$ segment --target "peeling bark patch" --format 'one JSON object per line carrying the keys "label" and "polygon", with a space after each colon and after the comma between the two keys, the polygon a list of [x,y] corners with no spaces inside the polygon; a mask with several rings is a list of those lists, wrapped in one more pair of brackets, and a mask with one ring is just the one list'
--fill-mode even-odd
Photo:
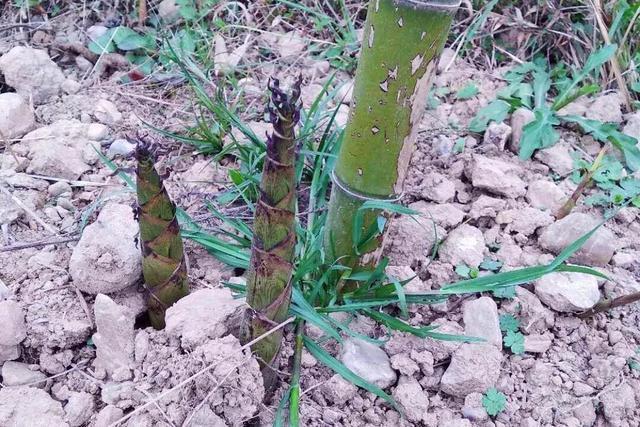
{"label": "peeling bark patch", "polygon": [[377,13],[379,11],[380,1],[381,0],[376,0],[375,7],[375,12]]}
{"label": "peeling bark patch", "polygon": [[380,83],[380,87],[383,92],[388,92],[388,79],[386,79]]}
{"label": "peeling bark patch", "polygon": [[422,64],[424,57],[421,55],[417,55],[411,62],[411,74],[414,75],[418,70]]}
{"label": "peeling bark patch", "polygon": [[371,48],[373,47],[375,34],[375,30],[373,25],[371,25],[368,39],[368,47]]}
{"label": "peeling bark patch", "polygon": [[404,21],[402,17],[400,17],[397,22],[399,27],[402,28],[404,24]]}
{"label": "peeling bark patch", "polygon": [[375,135],[379,133],[380,129],[378,127],[374,126],[371,129],[372,134]]}

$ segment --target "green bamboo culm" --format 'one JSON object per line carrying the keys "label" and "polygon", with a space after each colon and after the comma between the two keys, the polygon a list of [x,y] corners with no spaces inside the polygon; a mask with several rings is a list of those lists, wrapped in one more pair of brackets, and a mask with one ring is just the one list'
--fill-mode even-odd
{"label": "green bamboo culm", "polygon": [[354,243],[354,236],[371,236],[371,230],[379,229],[381,210],[365,210],[360,233],[354,233],[354,220],[360,207],[367,201],[395,201],[400,197],[413,148],[418,126],[423,114],[436,64],[448,35],[453,16],[459,5],[460,0],[370,0],[348,122],[333,175],[333,184],[323,245],[329,262],[336,261],[357,271],[376,265],[381,255],[384,232],[378,233],[375,238]]}
{"label": "green bamboo culm", "polygon": [[[282,90],[277,79],[271,79],[269,85],[271,96],[269,110],[274,132],[268,138],[258,201],[255,207],[253,236],[250,265],[247,274],[247,288],[246,299],[249,306],[245,313],[241,334],[243,342],[248,342],[262,335],[287,318],[291,294],[291,281],[296,240],[295,228],[296,190],[295,164],[296,156],[296,144],[295,127],[299,119],[300,111],[299,99],[300,93],[300,79],[294,84],[289,95]],[[279,351],[282,339],[282,331],[280,330],[254,344],[251,348],[260,361],[266,389],[271,389],[275,385],[276,377],[271,366]]]}
{"label": "green bamboo culm", "polygon": [[137,192],[138,204],[137,217],[140,231],[139,238],[143,257],[142,266],[144,280],[147,293],[147,306],[151,325],[156,329],[163,329],[165,325],[165,313],[167,308],[189,293],[189,287],[187,270],[179,224],[176,215],[176,207],[170,198],[164,186],[162,178],[154,167],[154,156],[146,142],[139,140],[136,148],[137,168]]}

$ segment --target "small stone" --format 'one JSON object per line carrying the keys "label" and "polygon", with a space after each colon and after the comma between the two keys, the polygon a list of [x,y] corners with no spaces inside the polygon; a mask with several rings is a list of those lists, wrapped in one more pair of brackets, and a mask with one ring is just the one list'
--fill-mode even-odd
{"label": "small stone", "polygon": [[213,412],[208,405],[203,405],[194,416],[189,424],[195,427],[197,426],[208,427],[227,427],[228,424],[220,417]]}
{"label": "small stone", "polygon": [[345,366],[367,381],[374,384],[383,389],[388,387],[394,384],[397,378],[395,371],[391,367],[389,357],[381,348],[373,344],[363,340],[354,338],[347,338],[343,344],[340,359]]}
{"label": "small stone", "polygon": [[438,60],[437,69],[438,73],[442,73],[448,65],[454,63],[457,55],[455,50],[448,48],[444,48]]}
{"label": "small stone", "polygon": [[342,404],[351,400],[356,395],[358,390],[356,386],[339,375],[335,374],[319,388],[324,397],[331,402],[338,404]]}
{"label": "small stone", "polygon": [[466,396],[464,401],[464,405],[461,410],[463,417],[472,421],[484,421],[489,418],[488,414],[482,403],[483,395],[477,392],[476,393],[472,393]]}
{"label": "small stone", "polygon": [[568,272],[563,272],[559,273],[551,273],[544,276],[535,283],[535,292],[541,301],[556,311],[561,312],[566,312],[583,311],[593,307],[600,299],[600,294],[596,277],[588,274]]}
{"label": "small stone", "polygon": [[106,26],[102,25],[93,25],[87,28],[87,36],[89,39],[94,41],[98,39],[107,33],[108,29]]}
{"label": "small stone", "polygon": [[141,274],[141,255],[135,241],[138,231],[138,225],[134,218],[131,207],[120,204],[110,203],[103,207],[96,221],[85,228],[80,241],[74,249],[69,264],[69,271],[75,284],[81,291],[93,294],[114,292],[125,289],[137,282]]}
{"label": "small stone", "polygon": [[530,203],[531,207],[548,211],[555,212],[563,206],[567,199],[567,197],[563,191],[553,182],[545,180],[538,180],[529,184],[526,196],[527,201]]}
{"label": "small stone", "polygon": [[613,425],[621,425],[621,421],[633,413],[636,408],[636,394],[633,387],[628,383],[624,383],[617,387],[613,388],[613,389],[602,394],[600,398],[605,418],[610,421]]}
{"label": "small stone", "polygon": [[615,123],[621,123],[623,118],[621,107],[622,101],[621,96],[617,93],[609,93],[609,94],[598,96],[589,107],[586,111],[585,115],[587,119],[595,120],[606,123],[608,122]]}
{"label": "small stone", "polygon": [[107,405],[97,414],[94,427],[108,427],[112,424],[120,419],[124,416],[123,410],[115,406],[111,405]]}
{"label": "small stone", "polygon": [[463,220],[465,216],[465,212],[460,209],[456,204],[447,203],[439,204],[435,203],[431,204],[421,201],[411,204],[414,206],[420,206],[420,212],[424,212],[428,218],[431,218],[437,224],[444,228],[450,228],[459,225]]}
{"label": "small stone", "polygon": [[12,139],[21,137],[34,128],[36,124],[34,114],[28,103],[18,93],[0,93],[0,138],[7,139]]}
{"label": "small stone", "polygon": [[72,194],[72,189],[68,182],[64,181],[57,181],[49,186],[47,191],[50,196],[54,198],[59,196],[63,194]]}
{"label": "small stone", "polygon": [[122,156],[120,157],[126,158],[130,157],[135,152],[136,148],[136,144],[134,144],[125,139],[115,139],[109,147],[107,152],[107,156],[109,159],[113,159],[117,156]]}
{"label": "small stone", "polygon": [[97,101],[94,111],[94,115],[97,120],[104,124],[109,125],[114,125],[119,124],[122,120],[123,116],[118,110],[116,106],[112,102],[105,99],[101,99]]}
{"label": "small stone", "polygon": [[580,382],[574,382],[573,386],[573,390],[574,394],[578,397],[589,395],[590,395],[596,392],[596,390],[592,387],[584,383]]}
{"label": "small stone", "polygon": [[500,373],[500,367],[503,356],[501,351],[495,346],[484,344],[474,344],[464,343],[454,352],[449,366],[443,375],[441,381],[441,390],[449,395],[457,397],[465,397],[469,394],[474,392],[481,393],[485,392],[488,388],[495,386]]}
{"label": "small stone", "polygon": [[629,116],[625,125],[622,132],[636,139],[640,144],[640,111],[634,113]]}
{"label": "small stone", "polygon": [[572,172],[574,168],[574,164],[569,145],[563,142],[559,142],[551,147],[540,150],[533,156],[542,163],[548,166],[558,175],[565,176]]}
{"label": "small stone", "polygon": [[630,252],[618,252],[613,256],[612,260],[612,264],[619,267],[628,267],[632,266],[635,262],[640,262],[640,253],[636,251]]}
{"label": "small stone", "polygon": [[80,71],[85,72],[86,72],[90,71],[93,67],[93,63],[81,56],[77,56],[76,55],[75,60],[76,65]]}
{"label": "small stone", "polygon": [[160,19],[166,23],[171,23],[177,20],[180,16],[180,7],[175,0],[162,0],[158,6],[158,15]]}
{"label": "small stone", "polygon": [[508,140],[512,134],[512,129],[508,124],[502,123],[491,122],[487,128],[484,134],[484,144],[491,144],[495,146],[500,150],[504,150],[505,147]]}
{"label": "small stone", "polygon": [[485,242],[482,232],[477,228],[467,224],[463,224],[450,232],[447,238],[440,247],[439,254],[440,260],[455,266],[461,263],[463,263],[470,267],[478,267],[484,258]]}
{"label": "small stone", "polygon": [[46,51],[22,46],[16,46],[0,57],[0,74],[3,74],[5,83],[12,88],[26,100],[32,99],[34,104],[38,105],[44,103],[60,93],[65,77],[58,65],[52,61]]}
{"label": "small stone", "polygon": [[56,202],[56,205],[70,212],[71,212],[75,211],[75,207],[71,202],[69,199],[63,197],[59,197]]}
{"label": "small stone", "polygon": [[421,195],[428,200],[431,200],[438,203],[447,203],[453,200],[456,193],[455,184],[444,175],[436,172],[425,175],[421,184]]}
{"label": "small stone", "polygon": [[391,357],[391,365],[394,369],[399,371],[403,375],[410,377],[415,373],[420,371],[420,366],[410,357],[405,353],[399,353]]}
{"label": "small stone", "polygon": [[515,209],[505,210],[499,213],[496,218],[496,222],[499,224],[508,224],[504,231],[508,233],[514,232],[526,236],[531,236],[537,229],[551,224],[554,222],[554,218],[548,213],[532,207],[527,207],[520,209]]}
{"label": "small stone", "polygon": [[168,335],[180,338],[183,348],[192,349],[209,340],[221,337],[227,333],[228,328],[225,322],[236,310],[239,306],[243,305],[243,301],[235,299],[228,288],[201,289],[181,299],[168,309],[166,313],[166,326],[165,331]]}
{"label": "small stone", "polygon": [[484,217],[495,218],[500,211],[504,210],[507,204],[505,200],[499,199],[484,195],[481,195],[477,200],[472,203],[470,213],[469,211],[469,216],[474,219],[478,219]]}
{"label": "small stone", "polygon": [[122,367],[128,369],[133,367],[134,355],[134,327],[135,319],[129,310],[124,307],[118,305],[105,295],[99,294],[96,298],[94,306],[95,318],[97,330],[93,337],[93,341],[97,348],[95,365],[105,369],[110,375]]}
{"label": "small stone", "polygon": [[386,266],[385,272],[388,276],[396,279],[401,282],[411,279],[411,280],[403,286],[406,293],[421,293],[430,290],[429,286],[425,284],[409,266]]}
{"label": "small stone", "polygon": [[64,408],[66,415],[66,419],[70,426],[71,427],[78,427],[86,425],[86,424],[92,416],[95,411],[95,404],[93,396],[91,394],[84,392],[77,393],[73,393],[68,400],[68,401]]}
{"label": "small stone", "polygon": [[532,353],[545,353],[550,347],[552,343],[552,336],[544,335],[539,335],[529,335],[525,336],[524,341],[524,346],[525,352]]}
{"label": "small stone", "polygon": [[349,107],[343,104],[341,104],[338,108],[334,121],[338,127],[342,128],[346,127],[347,124],[349,119],[349,111],[350,113]]}
{"label": "small stone", "polygon": [[[593,229],[601,222],[599,218],[584,213],[574,212],[564,218],[552,224],[546,228],[540,236],[539,241],[540,246],[545,249],[557,254],[578,239]],[[585,243],[579,251],[569,259],[574,262],[597,266],[603,266],[609,263],[613,255],[616,248],[616,237],[611,231],[602,225]]]}
{"label": "small stone", "polygon": [[429,404],[429,399],[427,393],[424,392],[417,380],[412,377],[402,376],[399,381],[397,386],[393,392],[393,396],[403,409],[408,420],[417,423],[421,421],[424,415],[428,412]]}
{"label": "small stone", "polygon": [[346,82],[339,87],[336,93],[336,100],[344,104],[349,105],[353,97],[354,80],[349,80],[351,81]]}
{"label": "small stone", "polygon": [[108,128],[106,125],[99,123],[92,123],[87,126],[87,137],[92,140],[96,141],[100,141],[104,139],[108,136]]}
{"label": "small stone", "polygon": [[32,370],[28,364],[18,362],[6,361],[2,367],[2,381],[5,386],[19,386],[26,385],[41,388],[45,387],[47,378],[45,374],[37,370]]}
{"label": "small stone", "polygon": [[6,387],[0,389],[0,425],[4,426],[55,427],[70,427],[64,420],[64,412],[60,403],[51,398],[49,394],[38,388],[23,386],[17,387]]}
{"label": "small stone", "polygon": [[298,57],[305,49],[307,44],[303,36],[296,31],[291,31],[278,38],[277,47],[279,54],[282,58],[287,58]]}
{"label": "small stone", "polygon": [[502,350],[502,334],[500,328],[497,306],[494,300],[489,297],[482,297],[475,300],[465,302],[463,306],[463,319],[465,327],[465,336],[476,337],[485,339],[487,343],[495,346]]}
{"label": "small stone", "polygon": [[573,414],[577,419],[579,423],[579,426],[592,426],[595,424],[597,417],[596,411],[594,405],[591,400],[588,400],[583,402],[573,409]]}
{"label": "small stone", "polygon": [[301,91],[300,100],[301,98],[302,103],[305,108],[309,108],[316,101],[319,96],[325,96],[323,93],[325,88],[321,85],[316,83],[312,83],[312,84],[304,86]]}
{"label": "small stone", "polygon": [[75,94],[79,92],[82,87],[82,85],[78,82],[72,79],[67,78],[65,81],[61,86],[61,88],[65,93],[70,94]]}
{"label": "small stone", "polygon": [[514,111],[511,117],[511,129],[512,127],[511,141],[509,147],[511,151],[517,154],[519,151],[520,141],[522,137],[523,133],[523,128],[535,119],[534,113],[529,109],[524,107],[520,107]]}
{"label": "small stone", "polygon": [[472,177],[472,185],[477,188],[484,189],[496,194],[512,198],[523,196],[526,192],[526,183],[518,176],[523,174],[522,168],[515,164],[509,163],[499,160],[490,158],[480,155],[474,155],[474,160],[471,173]]}
{"label": "small stone", "polygon": [[[26,337],[26,325],[24,319],[24,315],[21,308],[15,301],[9,300],[0,301],[0,327],[0,364],[6,360],[12,360],[18,357],[19,353],[16,348]],[[9,357],[3,358],[1,355],[3,352],[7,356],[15,355],[15,357]]]}

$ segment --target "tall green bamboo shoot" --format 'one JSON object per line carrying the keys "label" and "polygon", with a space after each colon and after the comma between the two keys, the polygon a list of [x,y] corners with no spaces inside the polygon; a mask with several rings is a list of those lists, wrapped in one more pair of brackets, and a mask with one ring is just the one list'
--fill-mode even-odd
{"label": "tall green bamboo shoot", "polygon": [[164,186],[163,181],[154,166],[154,157],[145,142],[139,141],[137,146],[136,155],[138,163],[137,172],[137,186],[138,208],[137,215],[140,232],[139,236],[143,258],[142,267],[145,286],[148,293],[147,302],[148,312],[152,326],[157,329],[163,329],[165,325],[165,313],[167,308],[189,293],[187,268],[184,256],[183,245],[176,213],[176,206],[171,200]]}
{"label": "tall green bamboo shoot", "polygon": [[[256,338],[286,319],[291,296],[291,287],[292,265],[296,240],[295,229],[296,190],[295,166],[296,150],[295,126],[299,119],[299,111],[300,81],[297,82],[289,96],[280,89],[278,80],[272,79],[269,86],[271,93],[271,102],[269,109],[274,132],[268,137],[266,157],[264,162],[259,199],[256,205],[254,220],[254,231],[249,269],[247,275],[247,292],[246,296],[249,307],[246,311],[241,335],[244,343]],[[261,363],[266,388],[270,388],[275,381],[275,375],[270,367],[279,352],[283,332],[279,331],[253,345],[252,349],[259,359]]]}
{"label": "tall green bamboo shoot", "polygon": [[[437,60],[447,38],[453,16],[460,0],[370,0],[362,47],[357,70],[349,120],[335,169],[324,244],[329,261],[335,260],[356,270],[375,265],[380,257],[384,232],[368,241],[356,250],[353,240],[353,223],[358,209],[368,200],[396,201],[402,193],[403,183],[413,149],[418,124],[424,112],[431,80]],[[365,213],[360,235],[364,236],[375,227],[380,211],[370,210]]]}

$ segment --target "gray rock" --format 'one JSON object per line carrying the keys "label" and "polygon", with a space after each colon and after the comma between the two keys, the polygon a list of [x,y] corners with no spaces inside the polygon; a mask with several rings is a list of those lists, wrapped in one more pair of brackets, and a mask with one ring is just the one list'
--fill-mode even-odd
{"label": "gray rock", "polygon": [[[546,228],[540,236],[539,243],[541,247],[557,254],[563,250],[576,240],[590,231],[600,223],[600,219],[584,213],[574,212],[564,218],[552,224]],[[612,257],[616,249],[616,236],[609,230],[602,225],[585,243],[582,247],[571,259],[573,262],[584,263],[589,265],[602,266],[608,264]]]}
{"label": "gray rock", "polygon": [[504,150],[507,142],[512,134],[512,128],[508,124],[502,123],[491,122],[487,128],[484,134],[484,144],[488,145],[489,144],[495,145],[499,150]]}
{"label": "gray rock", "polygon": [[536,334],[534,335],[528,335],[524,337],[524,346],[525,352],[532,353],[544,353],[550,348],[553,339],[551,334],[543,335]]}
{"label": "gray rock", "polygon": [[538,280],[535,284],[535,292],[542,302],[558,312],[565,312],[582,311],[592,307],[600,300],[600,294],[598,286],[598,282],[595,276],[579,273],[572,273],[563,272],[561,273],[551,273]]}
{"label": "gray rock", "polygon": [[107,151],[107,156],[111,159],[115,158],[116,156],[120,156],[126,158],[130,156],[134,153],[136,149],[136,145],[132,143],[125,139],[116,139],[109,147]]}
{"label": "gray rock", "polygon": [[94,115],[97,120],[102,123],[106,125],[116,125],[121,122],[123,118],[122,113],[119,112],[116,106],[112,102],[105,99],[100,99],[96,104],[94,111]]}
{"label": "gray rock", "polygon": [[477,188],[484,189],[493,193],[511,198],[522,196],[526,193],[526,184],[520,177],[523,173],[522,168],[515,164],[493,159],[480,155],[475,155],[471,172],[472,185]]}
{"label": "gray rock", "polygon": [[0,73],[4,75],[4,79],[7,85],[15,89],[17,93],[26,99],[32,99],[34,104],[41,104],[60,93],[61,87],[65,80],[65,76],[60,69],[49,57],[46,51],[22,46],[16,46],[0,58]]}
{"label": "gray rock", "polygon": [[32,370],[28,364],[18,362],[6,361],[2,367],[2,372],[3,384],[6,386],[19,386],[26,385],[40,388],[44,388],[46,384],[46,375],[38,370]]}
{"label": "gray rock", "polygon": [[397,378],[395,371],[391,368],[389,356],[379,347],[366,341],[354,338],[349,338],[344,341],[340,355],[340,360],[352,371],[367,381],[376,385],[382,388],[386,388],[394,384]]}
{"label": "gray rock", "polygon": [[555,212],[563,206],[568,197],[565,194],[555,183],[545,180],[538,180],[529,184],[526,196],[527,201],[530,203],[531,207],[544,210]]}
{"label": "gray rock", "polygon": [[52,197],[57,197],[65,193],[70,194],[72,193],[72,189],[71,187],[67,182],[63,181],[59,181],[52,184],[48,187],[48,194]]}
{"label": "gray rock", "polygon": [[426,206],[424,203],[417,202],[410,205],[409,207],[422,213],[420,216],[412,216],[404,215],[391,221],[389,235],[392,236],[389,240],[385,249],[385,255],[389,257],[390,264],[395,265],[411,265],[415,262],[422,262],[431,257],[435,243],[446,235],[446,231],[442,227],[435,225],[427,213],[422,211]]}
{"label": "gray rock", "polygon": [[108,136],[109,131],[107,126],[101,123],[91,123],[87,125],[86,133],[88,139],[95,141],[100,141],[104,139]]}
{"label": "gray rock", "polygon": [[464,404],[461,411],[464,418],[474,421],[484,421],[489,418],[488,414],[482,402],[483,396],[481,393],[471,393],[465,397]]}
{"label": "gray rock", "polygon": [[99,148],[99,144],[88,139],[88,125],[75,120],[60,120],[48,126],[40,128],[27,134],[24,138],[28,146],[28,155],[30,162],[26,172],[74,180],[79,178],[83,174],[91,169],[90,164],[98,160],[98,156],[93,147]]}
{"label": "gray rock", "polygon": [[616,93],[609,93],[609,94],[598,96],[588,108],[585,113],[586,118],[603,122],[622,123],[622,109],[621,111],[622,98],[620,94]]}
{"label": "gray rock", "polygon": [[341,404],[351,400],[356,395],[358,390],[356,386],[339,375],[335,374],[320,387],[320,391],[327,400],[336,404]]}
{"label": "gray rock", "polygon": [[212,427],[227,427],[228,425],[226,421],[222,418],[217,415],[212,411],[208,405],[203,405],[194,416],[189,424],[193,426]]}
{"label": "gray rock", "polygon": [[201,289],[181,299],[168,309],[166,313],[166,324],[165,333],[180,339],[184,349],[192,349],[208,340],[221,337],[227,333],[228,329],[227,321],[237,308],[244,304],[243,300],[235,299],[228,288]]}
{"label": "gray rock", "polygon": [[554,218],[548,213],[532,207],[524,207],[526,208],[505,210],[499,213],[496,218],[496,222],[499,224],[508,224],[505,228],[505,232],[509,233],[513,232],[521,234],[525,236],[529,236],[534,233],[537,229],[551,224],[554,222]]}
{"label": "gray rock", "polygon": [[353,97],[354,80],[350,80],[340,85],[336,93],[336,99],[342,103],[348,105],[350,104]]}
{"label": "gray rock", "polygon": [[36,124],[34,114],[29,105],[18,93],[0,93],[0,138],[7,139],[12,139],[21,137],[34,128]]}
{"label": "gray rock", "polygon": [[158,15],[162,21],[166,23],[170,23],[176,21],[180,16],[180,9],[177,4],[176,0],[162,0],[158,6]]}
{"label": "gray rock", "polygon": [[405,292],[410,293],[419,293],[424,292],[430,290],[430,287],[423,282],[417,275],[411,267],[407,266],[386,266],[385,272],[388,276],[392,277],[402,282],[406,280],[411,279],[409,282],[404,285]]}
{"label": "gray rock", "polygon": [[[283,58],[297,58],[305,49],[307,45],[306,39],[301,34],[296,31],[290,31],[285,34],[277,38],[277,43],[276,47],[280,56]],[[304,95],[302,95],[302,99],[304,100]]]}
{"label": "gray rock", "polygon": [[421,195],[428,200],[429,200],[439,203],[446,203],[452,201],[455,196],[455,184],[444,175],[436,172],[425,175],[420,186],[421,190]]}
{"label": "gray rock", "polygon": [[613,388],[613,389],[602,394],[600,398],[605,418],[614,425],[622,425],[621,421],[633,413],[636,408],[636,392],[633,387],[628,383],[624,383],[617,387]]}
{"label": "gray rock", "polygon": [[27,427],[70,427],[64,420],[64,412],[60,403],[51,398],[48,393],[40,389],[31,387],[20,386],[18,387],[7,387],[0,389],[0,425],[4,426]]}
{"label": "gray rock", "polygon": [[517,154],[519,151],[520,142],[523,132],[524,127],[535,119],[534,113],[529,108],[521,107],[514,111],[511,117],[511,129],[512,127],[511,141],[509,145],[509,149],[513,152]]}
{"label": "gray rock", "polygon": [[640,144],[640,112],[635,112],[629,116],[625,125],[622,132],[636,139]]}
{"label": "gray rock", "polygon": [[505,209],[506,205],[506,201],[501,199],[490,197],[485,195],[481,195],[477,200],[472,203],[470,213],[469,211],[469,216],[474,219],[485,217],[495,218],[499,212]]}
{"label": "gray rock", "polygon": [[418,210],[425,213],[426,217],[434,220],[436,224],[444,228],[450,228],[459,225],[463,220],[465,216],[465,212],[463,211],[454,204],[447,203],[439,204],[431,204],[420,201],[412,204],[412,209]]}
{"label": "gray rock", "polygon": [[640,262],[640,252],[636,251],[631,251],[627,252],[618,252],[613,256],[612,260],[612,264],[619,267],[628,267],[632,266],[635,262]]}
{"label": "gray rock", "polygon": [[66,419],[71,427],[78,427],[86,425],[89,420],[95,412],[95,404],[93,396],[91,394],[84,392],[77,393],[73,393],[68,400],[68,401],[64,408],[66,415]]}
{"label": "gray rock", "polygon": [[134,361],[134,325],[135,319],[129,310],[124,307],[118,305],[106,295],[100,294],[96,297],[94,308],[97,331],[92,340],[97,347],[95,364],[112,375],[123,368],[127,370],[133,367]]}
{"label": "gray rock", "polygon": [[483,393],[489,388],[495,386],[500,373],[500,368],[503,356],[501,351],[495,346],[484,344],[476,344],[464,343],[454,352],[449,366],[443,375],[441,381],[441,390],[450,395],[457,397],[464,397],[471,393]]}
{"label": "gray rock", "polygon": [[540,150],[533,156],[542,163],[548,166],[556,173],[562,176],[567,175],[572,172],[574,165],[573,159],[569,145],[560,141],[552,147]]}
{"label": "gray rock", "polygon": [[488,344],[491,344],[502,350],[502,334],[500,328],[497,306],[493,299],[489,297],[482,297],[475,300],[465,302],[463,306],[463,319],[465,327],[465,335],[475,337],[484,338]]}
{"label": "gray rock", "polygon": [[11,224],[16,221],[24,214],[24,210],[18,206],[14,203],[11,197],[3,193],[0,193],[0,225],[5,224]]}
{"label": "gray rock", "polygon": [[65,81],[61,86],[61,88],[65,93],[70,94],[74,94],[78,93],[81,89],[82,87],[81,83],[77,82],[77,81],[70,78],[69,78],[65,80]]}
{"label": "gray rock", "polygon": [[135,239],[138,233],[138,225],[134,218],[131,207],[122,204],[108,203],[102,210],[94,223],[86,227],[78,244],[74,249],[70,260],[69,271],[76,286],[82,291],[92,294],[117,292],[135,284],[141,275],[141,256],[140,251],[136,246]]}
{"label": "gray rock", "polygon": [[463,263],[471,267],[477,267],[484,260],[485,241],[482,233],[478,228],[465,224],[464,223],[449,233],[447,238],[440,247],[439,254],[440,260],[453,265],[457,265]]}
{"label": "gray rock", "polygon": [[0,328],[0,363],[9,360],[15,360],[19,355],[19,350],[18,346],[26,337],[26,325],[24,319],[24,314],[18,304],[14,301],[8,300],[0,301]]}
{"label": "gray rock", "polygon": [[124,416],[123,410],[115,406],[111,405],[107,405],[97,414],[94,427],[107,427]]}
{"label": "gray rock", "polygon": [[419,423],[428,411],[429,405],[429,401],[428,394],[424,392],[417,380],[412,377],[402,376],[393,392],[393,397],[400,405],[404,409],[404,413],[409,421],[416,423]]}

